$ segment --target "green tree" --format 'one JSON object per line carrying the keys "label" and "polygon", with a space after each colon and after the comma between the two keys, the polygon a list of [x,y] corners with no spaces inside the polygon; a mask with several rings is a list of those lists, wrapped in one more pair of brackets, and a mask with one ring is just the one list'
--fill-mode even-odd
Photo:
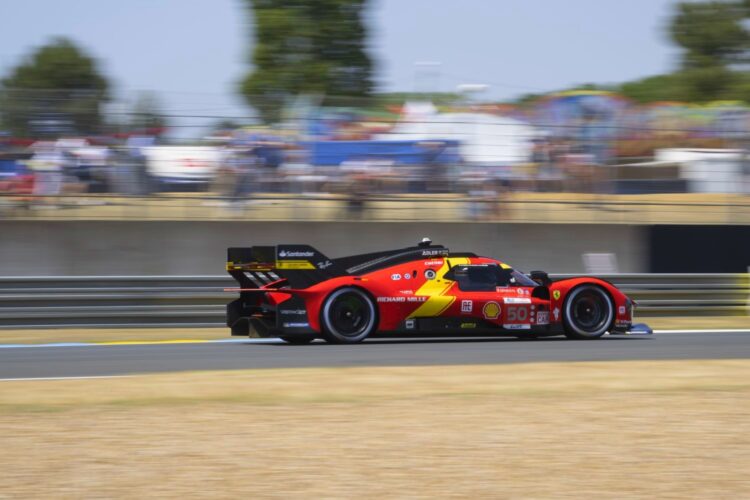
{"label": "green tree", "polygon": [[621,94],[637,102],[644,103],[663,101],[684,101],[688,100],[689,89],[679,74],[668,74],[649,77],[639,80],[623,83],[618,90]]}
{"label": "green tree", "polygon": [[750,35],[745,26],[750,17],[750,0],[733,1],[682,2],[676,5],[675,13],[668,27],[669,37],[683,49],[680,68],[674,73],[654,76],[622,84],[619,90],[628,97],[639,102],[650,102],[668,100],[695,102],[708,102],[716,100],[749,100],[747,72],[742,70],[743,65],[750,61]]}
{"label": "green tree", "polygon": [[68,133],[88,134],[98,132],[102,122],[100,106],[108,97],[108,83],[99,71],[95,60],[87,55],[70,40],[63,38],[57,38],[47,45],[40,47],[0,82],[0,110],[2,114],[4,127],[16,135],[33,136],[47,133],[51,134]]}
{"label": "green tree", "polygon": [[302,93],[325,94],[329,103],[338,98],[368,97],[372,90],[372,63],[366,49],[367,33],[364,18],[367,0],[247,0],[255,22],[255,42],[252,59],[254,69],[242,82],[240,91],[266,122],[278,120],[283,103],[292,96]]}
{"label": "green tree", "polygon": [[237,121],[231,118],[225,118],[218,120],[210,126],[211,132],[216,132],[233,131],[239,129],[242,125]]}
{"label": "green tree", "polygon": [[428,101],[437,106],[442,106],[454,104],[462,98],[459,94],[450,92],[388,92],[386,93],[380,93],[376,94],[377,100],[377,104],[382,105],[401,105],[409,101]]}
{"label": "green tree", "polygon": [[156,93],[149,91],[143,91],[138,94],[129,117],[128,127],[132,130],[142,131],[141,132],[158,130],[166,128],[167,124],[167,120],[162,113],[162,106]]}
{"label": "green tree", "polygon": [[672,40],[684,49],[682,65],[685,68],[727,66],[735,63],[747,62],[748,50],[750,46],[750,36],[744,24],[748,17],[748,9],[744,2],[728,1],[711,1],[707,2],[683,2],[677,5],[676,12],[669,29]]}

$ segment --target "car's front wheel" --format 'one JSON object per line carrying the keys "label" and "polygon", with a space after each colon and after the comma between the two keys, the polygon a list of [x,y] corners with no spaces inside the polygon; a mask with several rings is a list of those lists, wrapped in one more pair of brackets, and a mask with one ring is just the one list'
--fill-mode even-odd
{"label": "car's front wheel", "polygon": [[321,313],[321,322],[324,338],[328,341],[334,343],[357,343],[363,340],[375,330],[377,322],[377,314],[374,302],[363,290],[352,287],[346,287],[337,290],[327,297],[323,305]]}
{"label": "car's front wheel", "polygon": [[597,339],[606,333],[612,325],[614,317],[614,306],[611,298],[603,288],[595,285],[584,285],[572,290],[565,301],[563,309],[563,319],[566,337],[573,339]]}

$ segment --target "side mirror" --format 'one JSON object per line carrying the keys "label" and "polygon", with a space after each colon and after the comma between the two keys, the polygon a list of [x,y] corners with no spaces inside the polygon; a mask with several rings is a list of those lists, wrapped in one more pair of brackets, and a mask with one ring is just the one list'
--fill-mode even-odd
{"label": "side mirror", "polygon": [[528,275],[532,280],[543,286],[549,286],[552,284],[552,280],[551,280],[546,272],[536,270],[538,271],[533,271]]}

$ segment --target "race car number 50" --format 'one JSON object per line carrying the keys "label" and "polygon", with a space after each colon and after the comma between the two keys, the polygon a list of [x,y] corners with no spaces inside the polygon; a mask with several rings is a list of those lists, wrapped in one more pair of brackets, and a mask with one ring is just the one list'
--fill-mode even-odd
{"label": "race car number 50", "polygon": [[529,316],[529,312],[528,308],[524,307],[516,307],[510,306],[506,308],[506,321],[511,322],[523,322],[527,320]]}

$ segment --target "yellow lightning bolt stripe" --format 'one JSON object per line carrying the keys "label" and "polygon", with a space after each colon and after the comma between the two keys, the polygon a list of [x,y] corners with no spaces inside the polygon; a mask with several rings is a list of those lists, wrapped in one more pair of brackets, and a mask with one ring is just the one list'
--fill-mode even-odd
{"label": "yellow lightning bolt stripe", "polygon": [[450,268],[448,264],[449,259],[452,266],[470,264],[470,258],[445,258],[443,265],[437,272],[435,280],[427,280],[415,293],[416,296],[425,296],[430,297],[408,316],[408,318],[423,317],[435,317],[441,314],[455,301],[456,297],[452,295],[448,296],[443,295],[450,289],[454,282],[449,280],[443,280],[443,276]]}

